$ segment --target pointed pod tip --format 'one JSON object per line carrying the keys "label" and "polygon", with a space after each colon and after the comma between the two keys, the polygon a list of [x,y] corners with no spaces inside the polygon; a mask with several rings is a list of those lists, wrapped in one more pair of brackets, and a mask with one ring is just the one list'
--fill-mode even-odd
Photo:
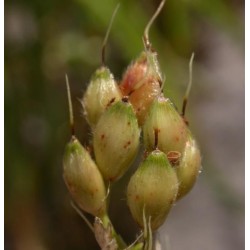
{"label": "pointed pod tip", "polygon": [[108,67],[104,66],[100,66],[100,67],[96,69],[96,70],[92,76],[91,79],[92,81],[101,80],[101,79],[106,80],[113,79],[113,76]]}
{"label": "pointed pod tip", "polygon": [[75,151],[80,151],[84,148],[83,147],[79,141],[75,136],[72,136],[69,142],[67,143],[65,151],[65,155],[67,155],[77,152]]}
{"label": "pointed pod tip", "polygon": [[145,166],[151,167],[154,166],[162,167],[166,167],[170,169],[171,167],[170,163],[165,153],[158,149],[156,149],[149,153],[144,162],[145,162]]}

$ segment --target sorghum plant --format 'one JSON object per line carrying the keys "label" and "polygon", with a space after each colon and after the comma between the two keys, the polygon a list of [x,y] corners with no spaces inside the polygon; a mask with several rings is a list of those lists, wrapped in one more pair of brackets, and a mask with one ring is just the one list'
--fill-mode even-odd
{"label": "sorghum plant", "polygon": [[[102,46],[102,65],[96,70],[91,79],[82,100],[85,116],[92,130],[94,159],[81,144],[75,135],[73,113],[69,83],[66,77],[70,116],[71,134],[71,139],[66,147],[63,162],[63,174],[66,185],[73,199],[72,205],[83,218],[92,230],[101,249],[119,250],[123,249],[138,250],[153,250],[153,234],[165,221],[174,203],[187,194],[192,188],[200,171],[201,159],[199,148],[189,128],[185,113],[188,98],[192,83],[192,70],[193,54],[190,61],[189,83],[184,97],[182,113],[178,112],[172,102],[163,94],[162,89],[164,83],[156,52],[149,41],[148,33],[151,25],[166,2],[163,0],[145,29],[143,39],[145,49],[141,54],[127,69],[118,85],[109,69],[104,63],[106,42],[117,7],[113,15]],[[108,214],[109,194],[113,182],[119,181],[129,168],[137,155],[139,147],[143,147],[145,152],[144,157],[137,169],[131,177],[127,187],[127,203],[133,218],[141,228],[141,232],[132,245],[128,246],[114,228]],[[84,217],[84,212],[91,214],[95,217],[93,225]],[[140,145],[140,135],[142,135],[142,145]]]}

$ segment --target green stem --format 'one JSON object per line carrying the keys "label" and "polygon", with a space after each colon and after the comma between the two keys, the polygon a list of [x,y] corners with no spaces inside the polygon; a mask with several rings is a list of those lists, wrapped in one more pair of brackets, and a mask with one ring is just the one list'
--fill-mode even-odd
{"label": "green stem", "polygon": [[108,228],[109,224],[111,226],[112,234],[113,237],[115,238],[118,245],[119,249],[121,249],[121,250],[126,248],[127,246],[127,245],[120,235],[116,233],[116,232],[108,215],[109,214],[107,214],[103,215],[100,219],[102,220],[104,228]]}

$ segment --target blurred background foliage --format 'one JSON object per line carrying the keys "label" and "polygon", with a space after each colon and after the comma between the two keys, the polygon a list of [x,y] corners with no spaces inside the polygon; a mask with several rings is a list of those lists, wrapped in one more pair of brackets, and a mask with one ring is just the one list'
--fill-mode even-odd
{"label": "blurred background foliage", "polygon": [[[99,249],[93,236],[87,227],[70,205],[70,199],[62,178],[62,157],[65,144],[69,140],[68,111],[64,76],[68,74],[71,85],[77,135],[85,146],[91,138],[91,133],[85,120],[79,100],[82,96],[92,73],[100,65],[101,55],[101,46],[112,12],[119,1],[81,0],[70,1],[26,0],[13,1],[5,0],[5,7],[5,192],[5,249],[23,249],[27,250],[46,249]],[[244,0],[167,0],[165,7],[153,25],[149,35],[154,47],[158,52],[162,70],[166,77],[164,91],[180,109],[188,77],[188,62],[192,52],[196,53],[194,67],[194,82],[188,108],[188,115],[191,126],[200,144],[203,154],[203,172],[192,193],[175,206],[167,222],[160,231],[159,237],[164,241],[171,241],[171,249],[243,249],[244,245],[244,57]],[[113,25],[107,47],[106,61],[118,81],[131,61],[137,57],[143,48],[142,36],[145,26],[159,4],[159,0],[146,1],[120,0],[121,5]],[[130,216],[126,205],[124,189],[129,178],[129,174],[113,189],[111,206],[111,215],[118,230],[129,243],[134,240],[137,229]]]}

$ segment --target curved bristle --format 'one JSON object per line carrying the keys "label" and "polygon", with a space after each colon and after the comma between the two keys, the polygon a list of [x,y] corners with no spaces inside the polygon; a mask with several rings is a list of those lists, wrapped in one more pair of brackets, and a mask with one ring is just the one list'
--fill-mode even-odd
{"label": "curved bristle", "polygon": [[189,64],[189,80],[185,94],[183,100],[182,111],[182,115],[184,118],[185,114],[186,108],[188,100],[189,95],[191,90],[192,84],[192,74],[193,64],[194,56],[194,52],[193,52],[190,59]]}
{"label": "curved bristle", "polygon": [[118,10],[120,6],[120,4],[118,3],[114,11],[113,12],[108,28],[106,32],[105,38],[104,38],[102,46],[101,59],[102,65],[105,65],[105,51],[107,42],[111,28],[115,17]]}
{"label": "curved bristle", "polygon": [[69,82],[67,74],[65,74],[66,83],[67,91],[68,99],[69,113],[70,125],[71,131],[71,135],[73,136],[75,135],[74,124],[73,108],[72,105],[71,95]]}
{"label": "curved bristle", "polygon": [[143,36],[144,41],[144,45],[147,50],[151,48],[151,45],[149,41],[149,30],[152,24],[156,18],[159,14],[163,7],[166,1],[167,0],[162,0],[160,4],[152,17],[148,23],[144,31],[144,38]]}

